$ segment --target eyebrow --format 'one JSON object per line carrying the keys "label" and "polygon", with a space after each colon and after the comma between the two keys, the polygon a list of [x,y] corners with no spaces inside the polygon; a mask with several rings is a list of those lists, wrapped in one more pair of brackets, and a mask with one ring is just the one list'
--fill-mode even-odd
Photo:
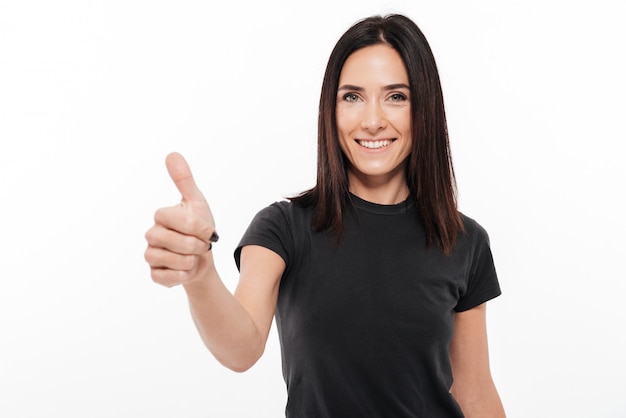
{"label": "eyebrow", "polygon": [[[391,84],[383,87],[383,90],[387,91],[401,89],[405,89],[410,90],[410,88],[407,84],[401,83],[397,83],[395,84]],[[360,92],[365,90],[364,88],[359,86],[347,84],[346,84],[339,87],[337,91],[347,90],[356,91]]]}

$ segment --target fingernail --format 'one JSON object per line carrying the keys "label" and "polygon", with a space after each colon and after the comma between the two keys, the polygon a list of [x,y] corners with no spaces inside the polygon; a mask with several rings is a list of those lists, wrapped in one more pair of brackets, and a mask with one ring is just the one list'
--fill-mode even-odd
{"label": "fingernail", "polygon": [[217,242],[219,239],[219,235],[215,232],[213,232],[210,238],[210,241],[213,242]]}

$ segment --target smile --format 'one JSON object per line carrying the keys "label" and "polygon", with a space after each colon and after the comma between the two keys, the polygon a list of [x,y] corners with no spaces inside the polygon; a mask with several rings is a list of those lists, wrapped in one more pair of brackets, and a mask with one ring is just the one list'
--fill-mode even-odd
{"label": "smile", "polygon": [[374,141],[366,140],[356,140],[357,143],[362,146],[369,149],[378,149],[383,148],[389,145],[393,142],[393,140],[387,139],[383,140],[378,140]]}

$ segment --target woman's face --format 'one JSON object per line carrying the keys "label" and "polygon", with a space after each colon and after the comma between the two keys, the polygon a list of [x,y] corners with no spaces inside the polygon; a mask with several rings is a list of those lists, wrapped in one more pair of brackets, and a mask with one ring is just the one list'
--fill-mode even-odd
{"label": "woman's face", "polygon": [[377,186],[395,183],[399,185],[406,185],[405,174],[407,157],[410,153],[412,143],[410,93],[408,77],[404,64],[399,54],[388,45],[380,44],[359,49],[348,57],[341,71],[337,96],[336,117],[340,146],[349,161],[349,176],[351,191],[358,186]]}

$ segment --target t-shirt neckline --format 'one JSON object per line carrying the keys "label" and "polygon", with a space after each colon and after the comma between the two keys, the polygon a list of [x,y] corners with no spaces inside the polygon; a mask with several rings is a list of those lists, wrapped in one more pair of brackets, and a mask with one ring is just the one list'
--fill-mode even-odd
{"label": "t-shirt neckline", "polygon": [[402,202],[395,204],[380,204],[367,201],[351,193],[350,194],[350,199],[354,207],[372,213],[384,215],[392,215],[403,214],[415,206],[416,201],[415,197],[411,194]]}

